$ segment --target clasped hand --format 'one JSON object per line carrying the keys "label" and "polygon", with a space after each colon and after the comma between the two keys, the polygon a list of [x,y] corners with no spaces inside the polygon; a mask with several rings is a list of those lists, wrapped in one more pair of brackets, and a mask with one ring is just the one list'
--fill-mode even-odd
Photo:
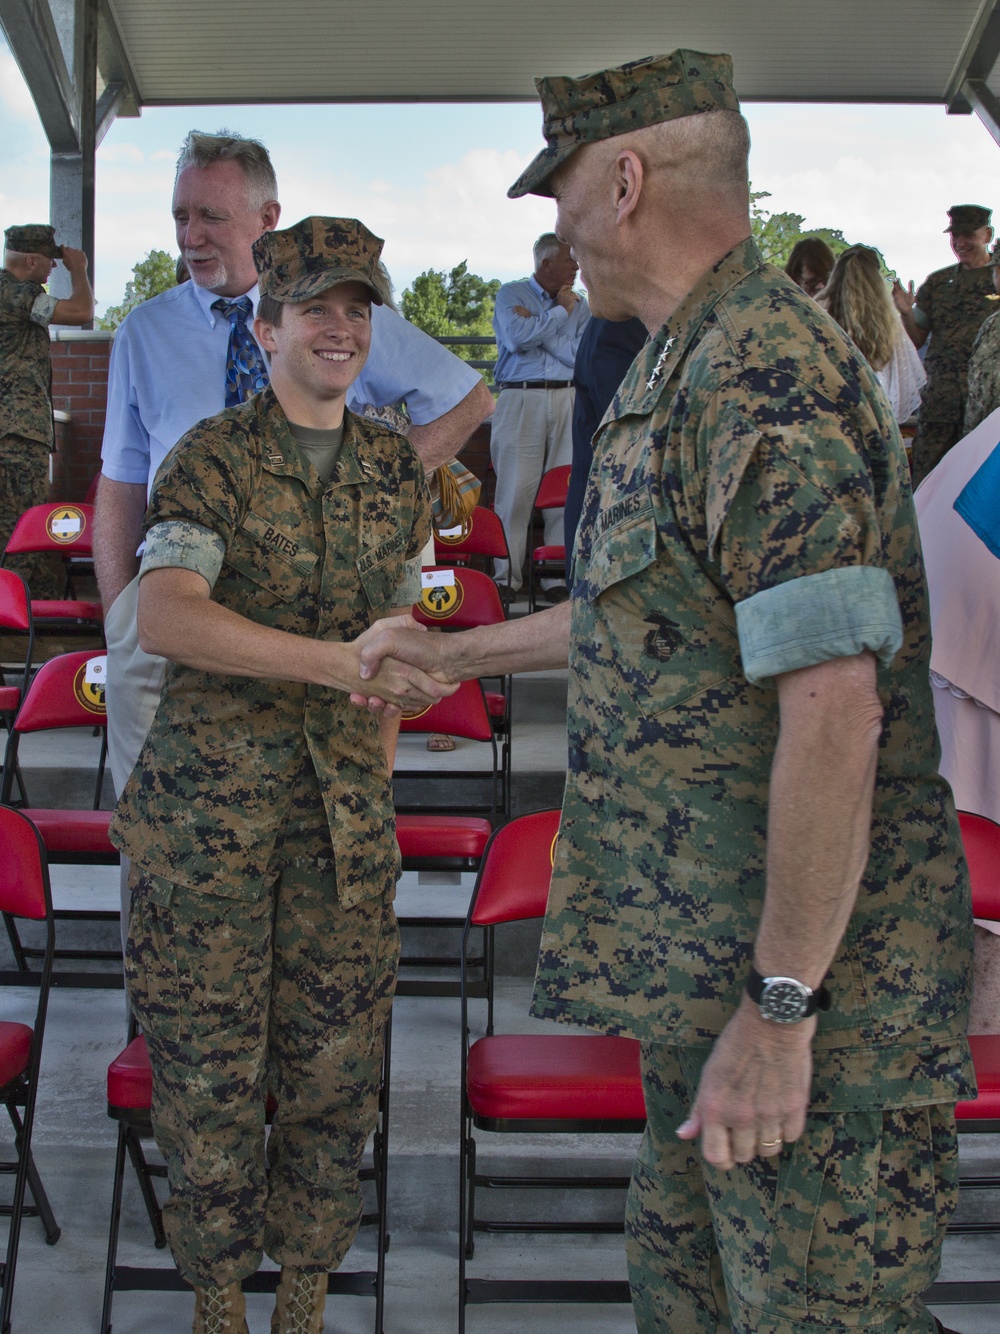
{"label": "clasped hand", "polygon": [[359,653],[359,677],[365,684],[365,691],[351,692],[350,699],[357,705],[393,718],[407,708],[426,708],[438,700],[454,693],[459,683],[450,680],[442,665],[439,642],[444,636],[429,633],[408,614],[379,620],[353,642]]}

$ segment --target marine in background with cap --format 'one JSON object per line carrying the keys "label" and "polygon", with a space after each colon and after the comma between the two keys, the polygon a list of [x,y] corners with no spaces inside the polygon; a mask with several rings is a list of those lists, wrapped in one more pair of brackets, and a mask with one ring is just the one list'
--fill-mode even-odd
{"label": "marine in background with cap", "polygon": [[640,317],[650,333],[599,428],[574,551],[570,603],[515,622],[444,637],[389,628],[362,650],[367,670],[391,655],[459,677],[569,664],[569,769],[533,1001],[534,1014],[640,1039],[648,1123],[628,1193],[626,1240],[634,1309],[642,1334],[801,1334],[806,1329],[928,1334],[936,1325],[920,1297],[937,1273],[943,1231],[956,1197],[954,1102],[974,1088],[966,1036],[971,954],[969,891],[951,795],[936,770],[926,594],[906,463],[897,428],[873,373],[835,323],[785,275],[763,262],[750,233],[746,123],[739,114],[730,58],[684,50],[588,76],[540,80],[547,145],[509,192],[554,195],[557,233],[572,245],[596,318]]}
{"label": "marine in background with cap", "polygon": [[[271,358],[271,386],[246,403],[197,424],[172,450],[157,476],[148,511],[137,608],[141,644],[169,661],[160,705],[112,821],[112,839],[131,860],[132,915],[125,965],[129,997],[146,1037],[154,1075],[152,1123],[172,1184],[163,1219],[175,1261],[196,1292],[195,1332],[246,1331],[240,1282],[258,1269],[263,1251],[283,1267],[272,1329],[280,1334],[319,1334],[328,1278],[351,1244],[362,1212],[357,1177],[363,1147],[375,1123],[384,1027],[392,1002],[399,941],[392,903],[399,869],[390,778],[398,723],[352,709],[346,692],[358,686],[359,635],[418,598],[420,554],[430,532],[430,504],[422,464],[406,439],[345,409],[346,394],[368,356],[380,241],[355,219],[311,217],[284,231],[267,232],[252,247],[262,289],[254,331]],[[409,668],[385,683],[395,700],[431,701]],[[264,1165],[264,1094],[278,1099]]]}
{"label": "marine in background with cap", "polygon": [[917,432],[912,446],[912,474],[915,487],[962,436],[967,390],[968,363],[976,336],[985,319],[996,309],[989,246],[993,234],[990,210],[980,205],[955,205],[948,212],[951,247],[959,263],[931,273],[915,294],[896,281],[891,292],[910,339],[918,349],[931,339],[923,361],[928,380],[922,390]]}
{"label": "marine in background with cap", "polygon": [[995,243],[990,254],[990,269],[996,296],[994,311],[984,322],[977,333],[968,364],[968,382],[963,432],[968,433],[1000,406],[1000,243]]}
{"label": "marine in background with cap", "polygon": [[[49,454],[53,444],[49,324],[82,326],[92,320],[94,304],[84,251],[55,244],[54,229],[47,224],[12,226],[5,231],[4,263],[0,273],[0,554],[6,546],[17,519],[29,507],[47,502]],[[61,597],[54,569],[43,556],[12,556],[8,565],[24,577],[34,598]],[[62,259],[72,279],[71,296],[60,300],[43,289],[58,259]]]}

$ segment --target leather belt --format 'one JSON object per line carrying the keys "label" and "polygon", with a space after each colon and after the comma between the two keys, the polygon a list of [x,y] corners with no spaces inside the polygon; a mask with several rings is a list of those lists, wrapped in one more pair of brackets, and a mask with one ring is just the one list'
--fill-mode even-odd
{"label": "leather belt", "polygon": [[536,381],[504,382],[498,386],[500,390],[509,389],[559,389],[573,386],[574,380],[559,381],[551,380]]}

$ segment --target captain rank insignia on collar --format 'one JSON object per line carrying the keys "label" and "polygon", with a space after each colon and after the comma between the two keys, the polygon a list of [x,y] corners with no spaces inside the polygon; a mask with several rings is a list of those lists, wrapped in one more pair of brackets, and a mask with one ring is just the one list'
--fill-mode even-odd
{"label": "captain rank insignia on collar", "polygon": [[365,460],[361,460],[361,466],[362,470],[367,478],[374,478],[376,475],[376,471],[373,465],[369,462]]}
{"label": "captain rank insignia on collar", "polygon": [[658,357],[646,386],[647,390],[654,390],[661,377],[663,364],[676,340],[675,335],[667,339],[661,352]]}

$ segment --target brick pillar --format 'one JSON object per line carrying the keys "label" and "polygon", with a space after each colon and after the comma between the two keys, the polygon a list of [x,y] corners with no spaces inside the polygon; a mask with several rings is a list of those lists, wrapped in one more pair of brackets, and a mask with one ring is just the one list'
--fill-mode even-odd
{"label": "brick pillar", "polygon": [[93,477],[100,471],[100,455],[106,412],[108,368],[113,333],[106,331],[71,330],[59,329],[55,334],[51,347],[53,408],[67,414],[70,422],[57,430],[57,446],[53,461],[53,498],[79,502],[85,499]]}

